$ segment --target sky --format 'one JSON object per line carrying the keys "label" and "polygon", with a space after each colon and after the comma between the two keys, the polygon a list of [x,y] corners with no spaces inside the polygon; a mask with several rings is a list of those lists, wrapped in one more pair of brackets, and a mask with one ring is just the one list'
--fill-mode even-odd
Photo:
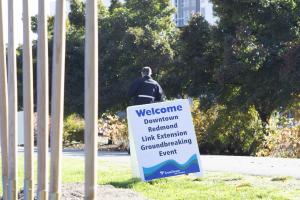
{"label": "sky", "polygon": [[[15,36],[17,44],[22,44],[23,40],[23,34],[22,27],[23,29],[22,18],[22,4],[23,0],[14,0],[15,4],[15,30]],[[7,2],[11,0],[4,0],[3,3],[3,10],[4,22],[5,40],[7,43],[7,32],[8,26],[7,19],[8,21],[7,12],[8,8],[7,7]],[[37,15],[38,11],[38,0],[29,0],[30,3],[31,1],[30,8],[30,15],[32,16]],[[55,11],[55,4],[56,0],[46,0],[48,7],[47,13],[51,15],[54,15]],[[105,5],[108,6],[109,6],[110,2],[110,0],[103,0]],[[36,38],[36,36],[33,36],[33,38]]]}
{"label": "sky", "polygon": [[[15,16],[15,36],[17,44],[21,44],[23,40],[23,32],[22,27],[23,29],[22,18],[22,0],[14,0],[15,4],[14,6]],[[5,36],[5,40],[7,43],[7,39],[8,21],[7,23],[8,19],[7,9],[8,11],[7,2],[10,0],[1,1],[3,2],[3,8],[4,26]],[[38,0],[30,0],[31,3],[30,8],[30,15],[34,16],[35,15],[37,14],[38,8]],[[48,3],[48,9],[47,13],[50,12],[51,3],[53,7],[54,4],[54,0],[49,0]]]}
{"label": "sky", "polygon": [[103,0],[104,4],[107,6],[111,5],[110,4],[110,0]]}

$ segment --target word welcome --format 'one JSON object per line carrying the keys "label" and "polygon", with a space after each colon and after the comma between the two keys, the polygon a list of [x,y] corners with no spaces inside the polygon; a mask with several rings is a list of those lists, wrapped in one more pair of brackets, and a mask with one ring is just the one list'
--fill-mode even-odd
{"label": "word welcome", "polygon": [[144,117],[146,115],[154,115],[158,114],[174,112],[178,111],[182,111],[183,109],[182,110],[182,105],[179,105],[175,106],[171,106],[159,108],[143,109],[135,110],[137,115],[139,116],[137,117]]}

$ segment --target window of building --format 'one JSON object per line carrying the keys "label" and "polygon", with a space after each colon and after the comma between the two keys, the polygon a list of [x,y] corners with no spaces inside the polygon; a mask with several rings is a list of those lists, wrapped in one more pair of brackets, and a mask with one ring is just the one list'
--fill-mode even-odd
{"label": "window of building", "polygon": [[205,19],[206,13],[205,12],[205,8],[202,7],[200,10],[201,17],[202,15]]}
{"label": "window of building", "polygon": [[183,7],[185,8],[189,7],[189,1],[187,0],[183,0],[182,3]]}
{"label": "window of building", "polygon": [[190,9],[196,9],[196,1],[198,0],[190,0]]}

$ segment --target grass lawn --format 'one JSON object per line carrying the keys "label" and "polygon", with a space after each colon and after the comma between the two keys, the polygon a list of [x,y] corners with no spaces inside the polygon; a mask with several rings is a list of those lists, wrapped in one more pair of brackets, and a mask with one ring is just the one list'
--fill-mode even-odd
{"label": "grass lawn", "polygon": [[[284,199],[296,200],[300,200],[300,180],[296,180],[290,177],[264,177],[244,175],[226,173],[208,172],[201,178],[197,178],[193,176],[181,176],[156,180],[149,182],[142,182],[136,179],[131,179],[130,168],[128,164],[116,162],[110,162],[99,160],[98,165],[99,170],[98,177],[98,184],[110,184],[120,188],[128,188],[140,193],[144,196],[150,199],[161,200],[218,200],[239,200],[263,199],[286,200]],[[79,158],[64,158],[63,163],[63,183],[79,182],[83,182],[83,165],[84,167],[83,159]],[[20,156],[19,163],[19,185],[21,188],[23,181],[23,158]]]}

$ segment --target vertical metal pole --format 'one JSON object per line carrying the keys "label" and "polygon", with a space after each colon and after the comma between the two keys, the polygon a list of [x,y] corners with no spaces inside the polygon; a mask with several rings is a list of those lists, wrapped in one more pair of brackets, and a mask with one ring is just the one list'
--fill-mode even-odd
{"label": "vertical metal pole", "polygon": [[3,188],[2,186],[3,194],[3,199],[6,200],[8,199],[8,144],[8,112],[7,85],[7,80],[6,59],[6,51],[4,41],[4,34],[3,13],[2,0],[0,0],[0,125],[1,147],[2,169],[2,182]]}
{"label": "vertical metal pole", "polygon": [[31,32],[31,24],[29,4],[28,0],[23,0],[23,95],[24,117],[24,152],[25,156],[24,163],[24,200],[34,200],[33,187],[33,148],[34,144],[33,133],[33,80],[32,59],[32,55]]}
{"label": "vertical metal pole", "polygon": [[17,80],[16,59],[16,55],[15,32],[15,26],[14,21],[15,17],[14,0],[8,0],[8,92],[9,90],[8,97],[8,105],[9,110],[8,114],[9,120],[9,139],[8,137],[9,143],[8,149],[9,155],[9,166],[8,170],[9,174],[9,192],[8,197],[10,200],[17,199],[17,140],[17,98]]}
{"label": "vertical metal pole", "polygon": [[97,149],[97,125],[98,103],[98,31],[97,8],[97,0],[86,0],[86,17],[85,24],[86,28],[85,39],[85,200],[92,200],[96,198],[96,185],[97,177],[96,173]]}
{"label": "vertical metal pole", "polygon": [[50,184],[50,193],[49,200],[57,200],[61,199],[61,165],[62,143],[63,121],[63,115],[64,87],[65,61],[65,22],[65,0],[57,0],[56,3],[55,26],[54,29],[53,62],[52,88],[51,125],[51,164],[50,171],[51,175]]}
{"label": "vertical metal pole", "polygon": [[48,200],[48,195],[47,188],[48,178],[47,174],[48,170],[47,162],[48,160],[48,143],[49,129],[48,125],[49,121],[49,102],[48,73],[48,50],[47,27],[46,2],[46,0],[39,0],[38,11],[38,45],[37,68],[37,112],[38,118],[37,122],[38,128],[38,189],[37,191],[39,200]]}

